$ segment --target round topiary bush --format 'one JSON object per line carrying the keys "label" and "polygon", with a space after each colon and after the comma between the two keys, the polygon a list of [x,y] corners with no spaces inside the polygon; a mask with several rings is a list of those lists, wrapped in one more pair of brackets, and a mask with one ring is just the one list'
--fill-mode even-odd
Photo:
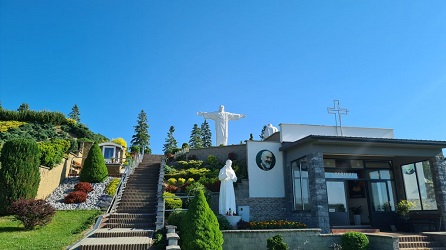
{"label": "round topiary bush", "polygon": [[83,167],[80,173],[80,182],[86,182],[95,183],[102,182],[106,179],[108,175],[108,171],[105,162],[104,158],[98,144],[95,142],[89,151],[84,163]]}
{"label": "round topiary bush", "polygon": [[81,182],[77,183],[74,187],[74,190],[77,191],[82,191],[86,193],[88,193],[94,190],[93,189],[93,188],[90,183],[86,182]]}
{"label": "round topiary bush", "polygon": [[40,179],[40,174],[39,170],[40,160],[40,152],[37,144],[34,140],[22,139],[13,139],[5,143],[1,151],[0,158],[1,165],[0,172],[0,185],[1,189],[0,194],[0,215],[7,214],[9,206],[14,202],[20,199],[31,199],[36,197]]}
{"label": "round topiary bush", "polygon": [[369,244],[369,240],[367,236],[363,233],[359,232],[347,232],[342,235],[341,240],[341,245],[343,250],[363,250],[368,249]]}
{"label": "round topiary bush", "polygon": [[74,191],[65,196],[64,201],[65,204],[77,203],[81,203],[86,201],[87,198],[87,194],[85,192],[81,191]]}

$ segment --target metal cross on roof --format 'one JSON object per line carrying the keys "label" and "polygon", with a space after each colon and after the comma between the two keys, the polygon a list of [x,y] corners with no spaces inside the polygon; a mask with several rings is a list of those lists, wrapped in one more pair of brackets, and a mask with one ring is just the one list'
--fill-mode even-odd
{"label": "metal cross on roof", "polygon": [[342,120],[341,115],[346,115],[348,114],[348,110],[340,107],[340,101],[338,100],[334,100],[334,107],[332,108],[327,108],[328,113],[331,114],[335,114],[336,127],[336,131],[338,134],[338,125],[337,118],[339,115],[339,124],[341,135],[342,136],[343,136],[342,127]]}

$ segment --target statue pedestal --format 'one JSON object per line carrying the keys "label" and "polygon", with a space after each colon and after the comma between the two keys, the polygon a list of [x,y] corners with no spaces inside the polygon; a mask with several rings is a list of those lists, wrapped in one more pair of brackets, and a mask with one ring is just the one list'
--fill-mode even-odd
{"label": "statue pedestal", "polygon": [[241,216],[229,216],[225,215],[225,216],[229,222],[231,226],[235,229],[237,228],[237,223],[241,220]]}

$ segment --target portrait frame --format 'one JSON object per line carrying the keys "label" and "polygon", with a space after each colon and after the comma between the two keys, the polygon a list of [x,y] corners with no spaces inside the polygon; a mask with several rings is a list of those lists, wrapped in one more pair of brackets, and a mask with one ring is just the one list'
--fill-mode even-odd
{"label": "portrait frame", "polygon": [[[256,163],[259,169],[264,171],[268,171],[272,170],[275,166],[276,162],[276,158],[274,154],[271,150],[265,149],[261,150],[256,154]],[[271,153],[272,157],[270,166],[272,166],[268,169],[264,169],[262,166],[262,161],[261,157],[264,152],[267,152]]]}

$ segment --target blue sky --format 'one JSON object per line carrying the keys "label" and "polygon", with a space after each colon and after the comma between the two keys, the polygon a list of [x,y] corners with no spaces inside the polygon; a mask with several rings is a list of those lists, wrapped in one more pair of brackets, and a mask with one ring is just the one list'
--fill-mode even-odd
{"label": "blue sky", "polygon": [[343,126],[394,128],[396,138],[411,139],[446,140],[446,1],[343,1],[131,1],[42,1],[0,0],[0,100],[4,108],[16,110],[21,103],[28,103],[33,110],[48,110],[69,113],[75,103],[80,107],[81,121],[94,131],[110,138],[123,137],[130,144],[139,111],[144,110],[148,116],[153,153],[162,153],[162,145],[172,124],[176,129],[175,136],[179,143],[188,142],[193,125],[203,123],[203,118],[195,114],[199,111],[216,111],[221,104],[229,112],[247,114],[246,118],[229,123],[229,144],[237,144],[249,138],[251,132],[257,140],[263,125],[270,123],[276,126],[283,123],[335,125],[334,116],[327,113],[327,107],[333,106],[333,99],[340,99],[341,105],[351,111],[343,119]]}

